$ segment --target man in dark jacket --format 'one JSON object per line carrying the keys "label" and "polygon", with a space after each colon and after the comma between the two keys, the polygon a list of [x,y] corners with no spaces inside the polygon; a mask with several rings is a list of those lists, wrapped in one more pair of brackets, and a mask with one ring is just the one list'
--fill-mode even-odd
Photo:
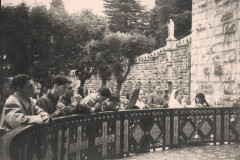
{"label": "man in dark jacket", "polygon": [[37,104],[40,107],[48,113],[53,117],[59,116],[60,113],[61,115],[61,110],[57,109],[56,106],[58,102],[60,96],[62,96],[65,92],[68,82],[69,82],[68,79],[62,76],[55,76],[52,81],[52,87],[48,93],[40,98],[38,99]]}
{"label": "man in dark jacket", "polygon": [[152,108],[162,108],[164,103],[164,100],[160,93],[161,93],[161,91],[160,86],[156,86],[154,89],[154,92],[149,95],[148,100],[148,105]]}

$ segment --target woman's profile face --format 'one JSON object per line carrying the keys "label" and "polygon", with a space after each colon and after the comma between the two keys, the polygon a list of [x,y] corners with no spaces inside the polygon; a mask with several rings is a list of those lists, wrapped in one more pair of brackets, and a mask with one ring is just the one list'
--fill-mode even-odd
{"label": "woman's profile face", "polygon": [[197,97],[196,98],[196,103],[198,104],[202,104],[203,102],[203,100],[201,98]]}
{"label": "woman's profile face", "polygon": [[180,101],[183,99],[183,91],[179,91],[177,96],[176,97],[177,100]]}

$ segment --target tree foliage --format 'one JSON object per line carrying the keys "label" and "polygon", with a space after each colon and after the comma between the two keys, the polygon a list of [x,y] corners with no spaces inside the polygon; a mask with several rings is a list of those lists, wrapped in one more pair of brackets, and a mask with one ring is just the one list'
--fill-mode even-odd
{"label": "tree foliage", "polygon": [[109,29],[113,32],[118,32],[118,31],[126,33],[127,32],[134,32],[145,31],[149,18],[147,17],[148,15],[149,14],[145,13],[145,8],[142,6],[140,4],[137,0],[104,0],[105,2],[104,9],[105,7],[105,12],[108,17],[109,21]]}
{"label": "tree foliage", "polygon": [[11,70],[12,74],[21,73],[27,73],[29,66],[29,59],[30,55],[29,48],[29,44],[31,35],[29,21],[29,7],[25,4],[23,3],[15,7],[8,6],[4,7],[4,5],[1,9],[1,32],[2,30],[1,39],[1,54],[6,54],[8,63],[12,64],[12,68]]}
{"label": "tree foliage", "polygon": [[123,33],[118,32],[116,33],[110,33],[101,41],[99,43],[100,49],[101,47],[100,53],[101,55],[97,58],[99,58],[102,65],[104,65],[102,70],[102,66],[101,65],[99,69],[100,75],[108,74],[106,75],[108,79],[109,74],[105,73],[104,68],[105,68],[109,69],[107,71],[111,70],[112,74],[113,74],[117,81],[117,88],[116,92],[119,96],[122,83],[126,80],[129,73],[134,64],[136,64],[136,59],[138,56],[151,50],[154,43],[153,40],[150,39],[143,35],[139,34],[135,34]]}
{"label": "tree foliage", "polygon": [[62,5],[52,5],[50,10],[47,10],[45,6],[36,6],[31,9],[25,4],[23,3],[15,7],[7,6],[6,7],[2,6],[2,11],[1,16],[3,25],[1,25],[2,33],[2,43],[1,54],[7,54],[9,62],[14,65],[12,69],[13,75],[20,73],[30,73],[36,81],[40,82],[42,86],[49,86],[51,77],[57,74],[64,73],[68,73],[70,69],[77,69],[77,75],[83,86],[86,79],[90,78],[94,71],[95,53],[91,48],[91,42],[94,40],[99,40],[103,38],[107,26],[105,20],[95,15],[90,10],[84,10],[83,12],[72,15],[65,14],[67,12],[60,13],[56,7],[60,7],[60,9],[64,9]]}
{"label": "tree foliage", "polygon": [[89,10],[85,10],[80,13],[73,15],[72,14],[71,20],[67,43],[70,50],[68,60],[68,67],[77,70],[76,74],[78,78],[81,82],[81,86],[83,86],[86,80],[90,78],[95,72],[95,67],[96,55],[97,53],[93,44],[94,41],[103,39],[107,26],[105,20],[102,18],[95,15]]}
{"label": "tree foliage", "polygon": [[53,35],[52,31],[54,30],[52,20],[51,14],[48,12],[45,6],[38,6],[31,9],[30,16],[31,31],[32,35],[30,44],[31,48],[32,58],[31,62],[31,66],[29,70],[34,79],[41,84],[42,88],[41,89],[45,87],[49,88],[50,87],[50,83],[49,83],[52,76],[59,73],[59,69],[54,62],[57,62],[56,58],[54,54],[53,45],[54,47],[53,40]]}

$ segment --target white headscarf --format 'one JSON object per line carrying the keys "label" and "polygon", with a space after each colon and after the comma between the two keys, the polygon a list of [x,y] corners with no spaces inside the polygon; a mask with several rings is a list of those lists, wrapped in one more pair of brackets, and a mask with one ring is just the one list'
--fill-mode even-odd
{"label": "white headscarf", "polygon": [[176,91],[180,89],[174,89],[171,94],[169,101],[169,105],[168,103],[169,108],[183,108],[183,107],[175,97]]}

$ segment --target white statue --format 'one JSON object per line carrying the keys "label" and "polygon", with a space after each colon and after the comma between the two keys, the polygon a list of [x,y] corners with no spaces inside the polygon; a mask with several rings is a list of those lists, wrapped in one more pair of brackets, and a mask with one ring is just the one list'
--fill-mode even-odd
{"label": "white statue", "polygon": [[170,21],[168,24],[168,39],[175,39],[174,34],[174,23],[171,18]]}

